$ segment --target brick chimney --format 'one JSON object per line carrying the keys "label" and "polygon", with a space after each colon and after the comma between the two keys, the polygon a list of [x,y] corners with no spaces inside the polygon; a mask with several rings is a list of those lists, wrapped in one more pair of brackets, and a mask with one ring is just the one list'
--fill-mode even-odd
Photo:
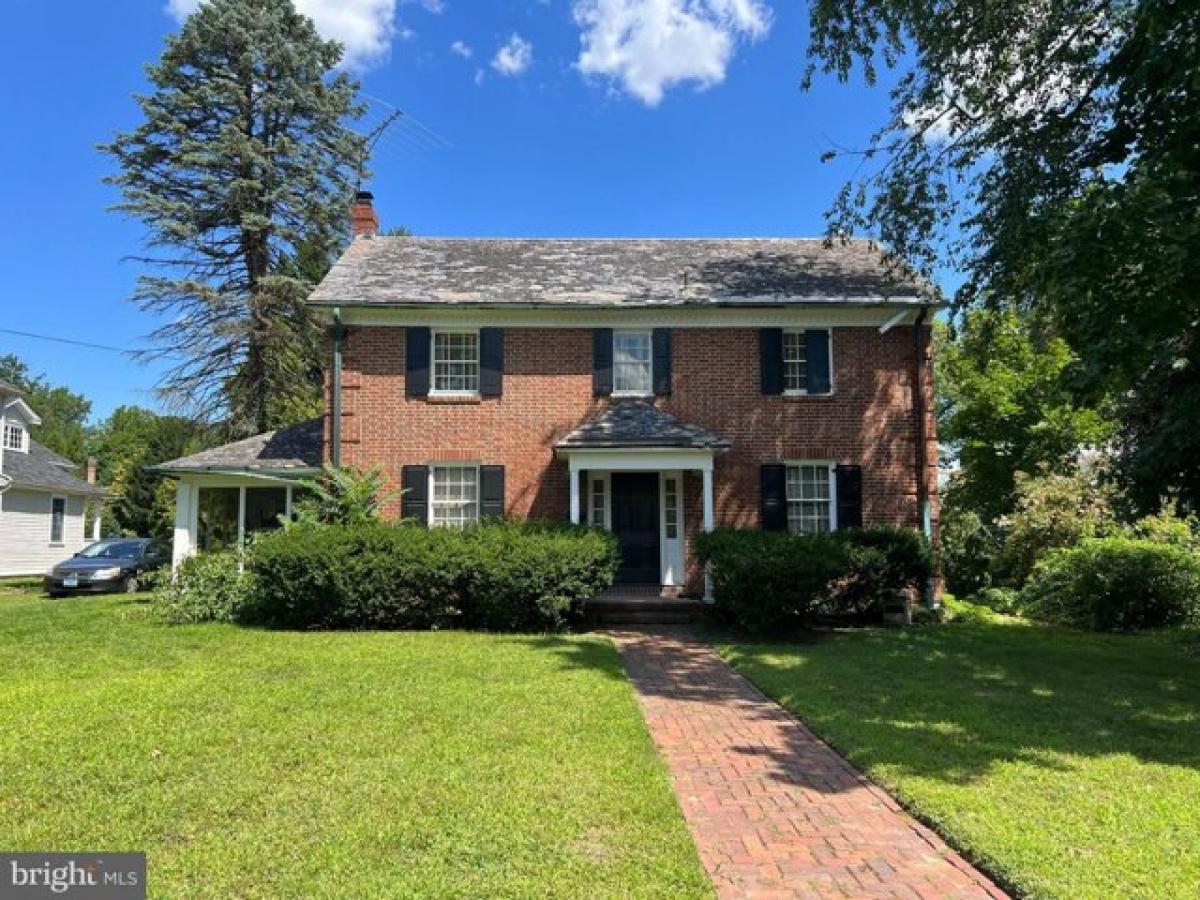
{"label": "brick chimney", "polygon": [[379,218],[373,206],[373,194],[368,191],[358,191],[356,195],[351,214],[352,231],[354,236],[373,236],[378,233],[380,224]]}

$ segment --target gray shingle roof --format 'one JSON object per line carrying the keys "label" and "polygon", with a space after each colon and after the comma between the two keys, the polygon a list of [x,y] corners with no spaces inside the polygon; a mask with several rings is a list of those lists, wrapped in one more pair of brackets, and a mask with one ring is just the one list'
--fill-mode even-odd
{"label": "gray shingle roof", "polygon": [[31,439],[28,453],[8,450],[4,453],[3,474],[11,478],[15,487],[30,487],[91,496],[102,496],[107,493],[101,486],[90,483],[73,475],[70,470],[76,465]]}
{"label": "gray shingle roof", "polygon": [[785,239],[467,239],[376,236],[356,239],[308,299],[315,305],[403,305],[458,304],[568,306],[746,305],[937,300],[933,287],[905,267],[890,263],[875,243],[859,240]]}
{"label": "gray shingle roof", "polygon": [[639,400],[624,400],[617,402],[595,418],[579,426],[558,442],[557,447],[566,449],[649,448],[724,449],[731,445],[728,440],[706,429],[685,423],[653,406],[650,402]]}
{"label": "gray shingle roof", "polygon": [[241,469],[264,472],[319,468],[322,463],[323,435],[323,420],[315,419],[205,450],[189,456],[162,463],[154,468],[160,471],[177,473],[190,471],[231,470]]}

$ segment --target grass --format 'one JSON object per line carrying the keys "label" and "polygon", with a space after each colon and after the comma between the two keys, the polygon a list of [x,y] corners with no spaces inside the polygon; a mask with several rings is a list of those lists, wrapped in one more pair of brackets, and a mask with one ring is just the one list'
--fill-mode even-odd
{"label": "grass", "polygon": [[0,587],[0,845],[7,850],[147,850],[150,892],[155,897],[709,896],[709,886],[612,644],[599,637],[528,637],[454,633],[287,633],[215,625],[167,627],[150,618],[145,605],[122,596],[50,601],[11,586]]}
{"label": "grass", "polygon": [[844,632],[798,644],[726,643],[721,649],[735,667],[804,720],[835,747],[1008,885],[1027,895],[1065,898],[1200,897],[1200,664],[1191,635],[1113,636],[1070,632],[977,612],[969,620],[938,627]]}

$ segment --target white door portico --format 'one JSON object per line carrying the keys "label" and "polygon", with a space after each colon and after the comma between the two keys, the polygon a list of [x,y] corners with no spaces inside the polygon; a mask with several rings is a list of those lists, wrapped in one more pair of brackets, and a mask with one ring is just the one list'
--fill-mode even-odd
{"label": "white door portico", "polygon": [[614,507],[621,495],[612,487],[622,474],[646,473],[657,476],[656,496],[650,504],[657,511],[659,564],[657,583],[664,588],[682,588],[685,583],[685,473],[694,472],[701,474],[702,527],[705,532],[714,529],[714,463],[716,454],[730,446],[726,440],[702,428],[684,424],[645,401],[619,401],[595,419],[580,426],[558,443],[556,453],[568,463],[569,513],[571,523],[585,523],[617,532],[623,543],[623,555],[627,557],[630,551],[614,518]]}

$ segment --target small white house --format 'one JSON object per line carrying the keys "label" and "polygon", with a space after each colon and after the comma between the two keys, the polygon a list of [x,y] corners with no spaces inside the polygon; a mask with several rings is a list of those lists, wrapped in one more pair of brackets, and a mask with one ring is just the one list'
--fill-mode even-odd
{"label": "small white house", "polygon": [[85,513],[89,505],[93,507],[93,541],[99,537],[99,506],[106,494],[100,486],[81,479],[74,474],[75,464],[31,439],[29,429],[42,421],[16,388],[5,382],[0,382],[0,576],[42,574],[52,566],[83,548],[90,541],[85,532]]}

